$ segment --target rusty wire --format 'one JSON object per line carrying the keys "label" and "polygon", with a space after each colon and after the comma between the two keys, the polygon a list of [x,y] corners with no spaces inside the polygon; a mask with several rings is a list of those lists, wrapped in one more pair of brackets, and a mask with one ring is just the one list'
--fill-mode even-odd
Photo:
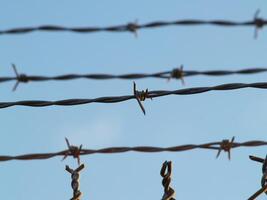
{"label": "rusty wire", "polygon": [[71,154],[75,160],[76,158],[79,166],[80,164],[80,152],[82,149],[82,145],[79,146],[79,147],[72,145],[70,145],[69,141],[66,137],[65,139],[66,143],[69,150],[69,152],[65,154],[65,155],[62,160],[64,160],[69,156],[67,155]]}
{"label": "rusty wire", "polygon": [[151,78],[168,79],[166,80],[175,79],[180,79],[184,86],[184,77],[188,77],[200,75],[211,76],[223,76],[236,74],[243,75],[262,73],[267,72],[267,68],[249,68],[237,70],[212,70],[202,71],[188,70],[184,70],[182,64],[179,68],[175,68],[172,70],[153,73],[133,73],[117,75],[111,74],[67,74],[55,76],[28,75],[24,73],[19,73],[15,65],[13,63],[12,65],[15,75],[16,76],[4,77],[0,77],[0,83],[12,81],[16,81],[16,82],[13,88],[14,92],[20,83],[38,82],[49,81],[65,81],[79,79],[105,80],[116,79],[130,80],[146,78]]}
{"label": "rusty wire", "polygon": [[[131,95],[121,96],[112,96],[100,97],[92,99],[68,99],[56,101],[34,100],[30,100],[10,102],[0,102],[0,109],[16,106],[40,107],[53,106],[51,105],[64,106],[69,106],[86,104],[93,103],[115,103],[127,101],[133,99],[139,99],[138,104],[142,99],[142,101],[147,98],[154,98],[166,96],[171,95],[189,95],[203,93],[211,91],[222,91],[235,90],[244,88],[248,88],[267,89],[267,82],[259,82],[255,83],[236,83],[224,84],[215,86],[207,87],[199,87],[182,89],[169,91],[170,90],[162,90],[146,91],[142,93],[146,94],[140,100],[140,96],[136,95],[137,93],[140,94],[140,92],[135,92]],[[135,89],[134,87],[134,91],[138,91]]]}
{"label": "rusty wire", "polygon": [[[125,147],[111,147],[99,149],[81,149],[79,152],[79,156],[97,154],[108,154],[123,153],[133,151],[131,152],[148,153],[171,152],[176,152],[187,151],[197,149],[203,149],[219,151],[223,150],[227,152],[234,148],[245,147],[252,147],[267,146],[267,141],[260,141],[258,140],[242,142],[243,143],[236,142],[232,142],[233,140],[225,140],[221,141],[202,144],[189,144],[177,146],[167,147],[157,147],[147,146]],[[0,162],[6,161],[17,160],[32,160],[49,159],[58,156],[74,156],[73,152],[68,149],[53,153],[41,153],[29,154],[13,156],[1,155],[0,158]]]}
{"label": "rusty wire", "polygon": [[135,34],[136,37],[137,31],[141,29],[155,28],[171,26],[186,26],[207,25],[211,25],[223,27],[246,27],[250,26],[255,27],[255,32],[254,37],[256,38],[258,34],[258,29],[260,29],[267,25],[267,20],[259,17],[259,11],[258,9],[252,20],[244,21],[241,22],[228,20],[206,20],[190,19],[170,21],[156,21],[142,24],[138,24],[137,21],[130,23],[122,25],[118,25],[105,27],[66,27],[58,25],[44,25],[32,27],[27,27],[13,28],[5,30],[0,30],[0,35],[11,34],[24,34],[32,32],[40,31],[51,32],[64,32],[83,33],[108,32],[130,32]]}
{"label": "rusty wire", "polygon": [[165,161],[162,166],[160,173],[161,177],[162,175],[163,181],[162,179],[162,184],[164,188],[164,194],[162,198],[162,200],[175,200],[174,195],[175,197],[175,192],[173,188],[170,187],[172,171],[172,162],[170,161]]}
{"label": "rusty wire", "polygon": [[74,170],[72,169],[67,165],[66,166],[65,170],[69,172],[71,175],[72,180],[71,185],[71,186],[73,190],[73,198],[72,196],[71,200],[80,200],[81,198],[82,193],[80,192],[79,187],[79,172],[85,167],[84,164],[83,164],[78,167],[78,168]]}
{"label": "rusty wire", "polygon": [[260,158],[255,156],[250,156],[250,159],[254,161],[262,163],[262,170],[263,176],[262,174],[261,184],[262,188],[260,189],[249,198],[248,200],[254,200],[260,195],[263,193],[266,193],[267,195],[267,157],[266,155],[265,159]]}

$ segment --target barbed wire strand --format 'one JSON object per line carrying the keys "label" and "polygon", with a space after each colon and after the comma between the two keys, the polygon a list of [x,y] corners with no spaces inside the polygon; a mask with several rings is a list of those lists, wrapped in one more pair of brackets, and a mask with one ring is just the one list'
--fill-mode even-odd
{"label": "barbed wire strand", "polygon": [[[177,146],[167,147],[140,146],[132,147],[111,147],[99,149],[79,149],[79,156],[97,154],[113,154],[129,152],[149,153],[170,152],[179,152],[192,150],[197,149],[203,149],[219,151],[224,150],[222,151],[229,152],[232,148],[247,147],[254,147],[267,146],[267,141],[254,140],[238,143],[240,142],[233,142],[230,140],[222,140],[224,141],[206,143],[204,144],[189,144]],[[20,155],[14,156],[0,155],[0,162],[15,160],[25,160],[23,161],[32,160],[36,160],[49,159],[58,156],[74,156],[73,151],[65,150],[53,153],[39,153]],[[228,141],[228,145],[226,145],[226,141]],[[75,147],[78,148],[80,147]]]}
{"label": "barbed wire strand", "polygon": [[250,159],[254,161],[262,163],[262,170],[263,176],[262,174],[261,184],[262,188],[260,189],[249,198],[248,200],[254,200],[263,193],[266,193],[267,195],[267,157],[266,155],[265,159],[260,158],[255,156],[249,156]]}
{"label": "barbed wire strand", "polygon": [[236,70],[210,70],[204,71],[188,70],[184,70],[182,64],[180,68],[175,68],[172,70],[153,73],[133,73],[117,75],[111,74],[67,74],[55,76],[28,75],[24,73],[19,73],[15,65],[16,64],[12,64],[13,69],[16,76],[6,77],[0,77],[0,83],[12,81],[16,81],[16,82],[13,88],[14,92],[20,83],[38,82],[49,81],[65,81],[79,79],[105,80],[114,79],[133,80],[145,78],[151,78],[168,79],[166,80],[175,79],[180,79],[184,86],[184,77],[188,77],[201,75],[210,76],[223,76],[237,74],[241,75],[245,75],[261,73],[267,72],[267,68],[251,68]]}
{"label": "barbed wire strand", "polygon": [[258,29],[260,29],[267,25],[267,20],[259,17],[259,10],[257,10],[254,16],[254,19],[247,21],[240,22],[228,20],[210,20],[188,19],[183,20],[165,21],[156,21],[142,24],[138,24],[137,21],[123,25],[119,25],[104,27],[66,27],[58,25],[44,25],[32,27],[27,27],[13,28],[5,30],[0,30],[0,35],[11,34],[24,34],[38,31],[55,32],[64,32],[83,33],[108,32],[130,32],[135,34],[136,37],[137,31],[141,29],[156,28],[171,26],[189,26],[210,25],[223,27],[227,27],[254,26],[255,30],[254,37],[256,38],[258,34]]}
{"label": "barbed wire strand", "polygon": [[135,91],[133,95],[120,96],[116,96],[100,97],[92,99],[68,99],[55,101],[35,100],[29,100],[10,102],[0,102],[0,109],[17,106],[39,107],[54,106],[52,105],[63,106],[70,106],[86,104],[95,103],[117,103],[127,101],[133,99],[139,99],[138,103],[148,98],[152,99],[154,98],[172,95],[190,95],[203,93],[211,91],[222,91],[235,90],[244,88],[248,88],[267,89],[267,82],[258,82],[256,83],[231,83],[208,87],[200,87],[190,88],[175,90],[169,91],[171,90],[161,90],[147,91],[149,90],[143,91]]}

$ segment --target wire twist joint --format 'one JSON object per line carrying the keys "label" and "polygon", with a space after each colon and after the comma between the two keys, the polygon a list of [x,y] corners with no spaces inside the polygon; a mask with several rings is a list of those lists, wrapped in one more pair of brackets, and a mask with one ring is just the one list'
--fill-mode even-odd
{"label": "wire twist joint", "polygon": [[82,165],[81,165],[76,169],[75,170],[71,169],[67,164],[65,170],[68,171],[71,175],[72,180],[71,185],[71,186],[73,190],[73,198],[69,199],[72,200],[80,200],[81,198],[82,193],[80,192],[79,187],[79,172],[85,167],[83,163]]}
{"label": "wire twist joint", "polygon": [[172,162],[170,161],[165,161],[162,166],[160,173],[161,176],[163,177],[162,184],[164,188],[164,194],[162,198],[162,200],[175,200],[174,195],[175,197],[175,192],[173,188],[170,187],[171,180],[172,168]]}

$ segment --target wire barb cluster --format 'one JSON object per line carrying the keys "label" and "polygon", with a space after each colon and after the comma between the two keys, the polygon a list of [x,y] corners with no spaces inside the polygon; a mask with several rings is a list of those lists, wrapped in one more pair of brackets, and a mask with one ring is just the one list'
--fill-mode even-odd
{"label": "wire barb cluster", "polygon": [[[202,144],[188,144],[176,146],[168,147],[156,147],[148,146],[126,147],[111,147],[99,149],[81,149],[79,153],[80,156],[84,155],[99,154],[110,154],[130,152],[148,153],[171,152],[179,152],[192,150],[197,149],[204,149],[218,151],[223,150],[222,147],[222,143],[226,143],[223,141],[225,140],[218,142],[213,142]],[[0,158],[0,162],[6,161],[17,160],[32,160],[49,159],[57,156],[61,156],[65,157],[66,155],[73,156],[73,154],[69,149],[58,152],[52,153],[41,153],[31,154],[12,156],[1,155]],[[240,143],[238,142],[232,142],[231,145],[231,149],[235,148],[244,147],[254,147],[267,146],[267,141],[251,140],[253,141],[248,141]]]}
{"label": "wire barb cluster", "polygon": [[170,161],[165,161],[162,166],[160,173],[161,176],[163,177],[162,184],[164,188],[164,194],[162,198],[162,200],[175,200],[174,195],[175,197],[175,192],[173,188],[170,187],[172,171],[172,162]]}
{"label": "wire barb cluster", "polygon": [[255,14],[253,20],[245,21],[241,22],[226,20],[209,20],[187,19],[183,20],[165,21],[156,21],[142,24],[138,24],[137,21],[135,22],[128,23],[124,25],[119,25],[103,27],[65,27],[57,25],[44,25],[32,27],[27,27],[13,28],[5,30],[0,30],[0,35],[9,34],[24,34],[37,31],[56,32],[64,32],[83,33],[106,32],[129,32],[134,33],[137,37],[137,31],[141,29],[156,28],[171,26],[186,26],[207,25],[211,25],[223,27],[227,27],[254,26],[256,30],[255,31],[255,39],[258,34],[258,29],[262,28],[267,24],[267,20],[263,19],[259,17],[259,9]]}
{"label": "wire barb cluster", "polygon": [[117,103],[127,101],[133,99],[137,99],[138,102],[142,109],[144,114],[145,114],[144,108],[139,100],[143,100],[147,98],[154,98],[172,95],[190,95],[208,92],[211,91],[222,91],[235,90],[239,89],[248,88],[267,89],[267,82],[259,82],[255,83],[231,83],[208,87],[199,87],[182,89],[170,91],[166,90],[160,90],[150,91],[146,90],[145,92],[141,92],[141,99],[139,94],[136,89],[134,85],[134,95],[118,96],[100,97],[92,99],[70,99],[55,101],[33,100],[24,101],[8,102],[0,102],[0,109],[16,106],[41,107],[45,107],[54,105],[61,106],[70,106],[86,104],[95,103]]}
{"label": "wire barb cluster", "polygon": [[[149,94],[148,89],[140,91],[139,92],[136,88],[136,84],[137,83],[133,82],[133,93],[143,113],[145,116],[146,112],[144,107],[141,102],[141,101],[145,101]],[[152,98],[151,99],[152,101]]]}
{"label": "wire barb cluster", "polygon": [[262,174],[261,184],[262,188],[259,190],[248,199],[249,200],[254,200],[260,195],[265,192],[267,195],[267,154],[265,158],[265,159],[260,158],[255,156],[250,156],[250,159],[254,161],[262,163],[262,170],[263,176]]}
{"label": "wire barb cluster", "polygon": [[72,180],[71,185],[71,186],[73,190],[73,198],[69,199],[72,200],[80,200],[81,198],[82,193],[80,192],[79,187],[79,172],[85,167],[83,163],[82,165],[81,165],[76,169],[75,170],[71,169],[67,164],[65,170],[68,171],[71,175]]}
{"label": "wire barb cluster", "polygon": [[231,160],[231,149],[233,145],[235,138],[236,137],[232,137],[231,141],[230,142],[227,138],[227,140],[223,140],[221,143],[220,147],[221,147],[218,152],[216,158],[218,158],[222,150],[228,153],[228,159]]}
{"label": "wire barb cluster", "polygon": [[171,71],[170,76],[168,80],[170,80],[172,78],[176,79],[180,79],[182,83],[182,85],[185,85],[184,77],[186,73],[183,68],[184,68],[182,64],[180,67],[181,68],[176,68]]}
{"label": "wire barb cluster", "polygon": [[[22,74],[18,73],[17,69],[15,64],[12,64],[12,66],[16,76],[13,80],[16,80],[16,82],[13,88],[13,91],[15,91],[19,85],[19,83],[28,83],[30,81],[27,75],[26,74]],[[11,78],[10,80],[12,80]]]}
{"label": "wire barb cluster", "polygon": [[66,144],[67,142],[68,151],[65,155],[62,160],[64,160],[70,155],[72,155],[75,160],[76,158],[79,166],[80,164],[80,153],[82,150],[82,145],[79,146],[79,147],[71,145],[70,144],[68,139],[66,138],[65,137]]}

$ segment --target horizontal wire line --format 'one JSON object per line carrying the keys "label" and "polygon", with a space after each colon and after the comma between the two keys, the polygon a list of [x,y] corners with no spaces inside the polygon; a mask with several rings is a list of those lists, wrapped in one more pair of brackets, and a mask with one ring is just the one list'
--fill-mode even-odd
{"label": "horizontal wire line", "polygon": [[[35,81],[52,81],[50,80],[59,81],[64,81],[78,79],[92,79],[96,80],[119,79],[130,79],[128,80],[147,78],[157,78],[166,79],[187,77],[200,75],[211,76],[223,76],[236,74],[241,75],[245,75],[261,73],[267,72],[267,68],[250,68],[238,70],[209,70],[205,71],[187,70],[182,70],[176,67],[176,69],[154,73],[131,73],[118,75],[110,74],[99,74],[101,73],[93,74],[67,74],[55,76],[28,75],[24,73],[16,76],[8,77],[0,77],[0,82],[6,82],[13,81],[26,82],[24,83]],[[178,71],[178,74],[174,73]]]}
{"label": "horizontal wire line", "polygon": [[[231,142],[231,144],[228,140],[224,140],[221,142],[214,142],[196,145],[192,144],[180,145],[181,146],[163,147],[142,146],[132,147],[112,147],[99,149],[95,150],[91,149],[82,149],[79,151],[79,155],[103,154],[110,154],[130,152],[130,151],[142,153],[147,153],[170,152],[174,152],[187,151],[195,149],[199,149],[218,150],[216,151],[222,150],[229,151],[233,148],[246,147],[258,147],[267,145],[267,141],[252,140],[241,143],[235,142]],[[19,160],[32,160],[47,159],[52,158],[58,156],[73,156],[73,154],[69,149],[53,153],[43,153],[29,154],[13,156],[3,156],[5,155],[0,156],[0,162],[4,161]],[[226,149],[223,148],[223,144],[225,146],[226,143],[227,145]],[[75,155],[77,156],[77,151]]]}
{"label": "horizontal wire line", "polygon": [[[0,109],[16,106],[41,107],[52,106],[52,105],[63,106],[69,106],[86,104],[93,103],[115,103],[127,101],[132,99],[136,99],[139,101],[140,95],[139,97],[134,94],[132,95],[120,96],[116,96],[100,97],[92,99],[68,99],[56,101],[33,100],[20,101],[12,102],[0,102]],[[166,90],[160,90],[148,91],[143,98],[154,98],[166,96],[171,95],[190,95],[208,92],[211,91],[222,91],[235,90],[244,88],[248,88],[267,89],[267,82],[258,82],[256,83],[235,83],[225,84],[209,87],[199,87],[182,89],[170,91]],[[137,91],[139,93],[143,93],[144,91],[141,92]]]}
{"label": "horizontal wire line", "polygon": [[267,24],[267,20],[259,18],[255,14],[255,18],[252,20],[240,22],[227,20],[206,20],[190,19],[170,21],[158,21],[146,23],[144,24],[130,23],[123,25],[119,25],[104,27],[66,27],[58,25],[42,25],[40,26],[13,28],[5,30],[0,30],[0,35],[9,34],[23,34],[37,31],[58,32],[66,32],[83,33],[104,32],[102,31],[111,32],[135,32],[140,29],[155,28],[170,26],[186,26],[207,25],[211,25],[225,27],[248,26],[254,26],[257,28],[261,28]]}

